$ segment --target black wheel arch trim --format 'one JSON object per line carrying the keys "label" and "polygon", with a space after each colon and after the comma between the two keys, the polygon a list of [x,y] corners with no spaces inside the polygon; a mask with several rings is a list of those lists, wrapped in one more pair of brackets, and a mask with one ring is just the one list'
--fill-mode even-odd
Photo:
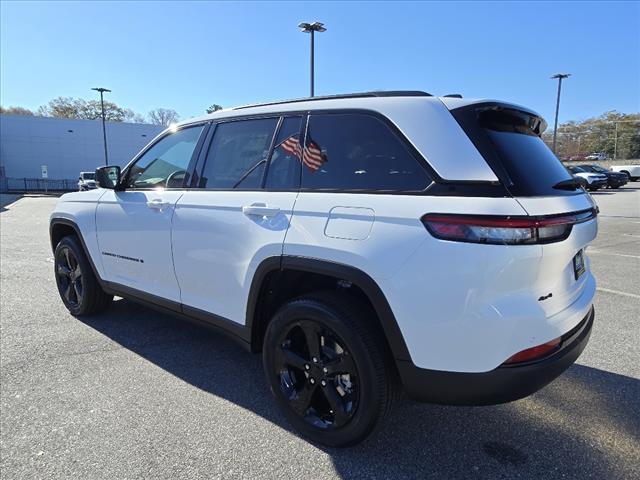
{"label": "black wheel arch trim", "polygon": [[410,361],[411,359],[406,343],[390,306],[384,294],[376,282],[366,272],[351,266],[326,260],[299,256],[283,255],[264,259],[256,270],[252,282],[247,303],[246,324],[249,334],[253,332],[252,343],[256,341],[256,335],[260,329],[254,327],[254,321],[258,315],[257,309],[263,289],[263,283],[268,274],[277,271],[293,270],[320,274],[333,277],[350,282],[360,288],[368,298],[378,317],[393,357],[397,360]]}
{"label": "black wheel arch trim", "polygon": [[49,231],[51,246],[54,253],[57,246],[54,241],[54,227],[57,225],[63,225],[72,228],[79,240],[95,276],[101,287],[106,291],[108,290],[107,286],[100,276],[92,257],[90,255],[83,236],[80,229],[76,223],[70,219],[59,217],[50,219]]}

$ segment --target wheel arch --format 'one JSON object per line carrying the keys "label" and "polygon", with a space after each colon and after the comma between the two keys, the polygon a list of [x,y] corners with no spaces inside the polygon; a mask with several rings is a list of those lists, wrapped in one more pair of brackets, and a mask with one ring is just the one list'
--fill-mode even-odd
{"label": "wheel arch", "polygon": [[[386,342],[394,359],[399,360],[411,360],[410,354],[391,308],[384,294],[376,282],[365,272],[355,267],[330,261],[305,257],[286,256],[271,257],[264,260],[257,268],[252,281],[247,304],[246,319],[246,326],[251,336],[251,351],[256,352],[261,351],[264,332],[271,318],[263,314],[269,312],[270,290],[282,276],[290,272],[295,272],[304,278],[304,274],[314,275],[316,279],[332,280],[334,285],[341,281],[356,287],[362,293],[373,309]],[[283,303],[275,301],[275,308]]]}
{"label": "wheel arch", "polygon": [[49,231],[52,251],[54,252],[60,240],[66,236],[71,235],[77,236],[96,278],[103,289],[106,289],[106,285],[100,276],[87,247],[80,229],[75,222],[67,218],[55,217],[50,220]]}

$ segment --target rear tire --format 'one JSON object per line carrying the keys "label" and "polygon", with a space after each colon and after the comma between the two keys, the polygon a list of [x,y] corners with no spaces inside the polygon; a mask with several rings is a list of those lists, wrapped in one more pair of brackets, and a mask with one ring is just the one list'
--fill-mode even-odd
{"label": "rear tire", "polygon": [[114,297],[104,292],[97,279],[83,249],[76,236],[65,236],[56,247],[54,257],[54,270],[59,294],[65,306],[73,316],[89,315],[106,309]]}
{"label": "rear tire", "polygon": [[280,308],[267,327],[263,347],[263,360],[266,377],[277,404],[289,422],[301,433],[313,441],[327,446],[340,447],[359,443],[373,432],[390,410],[397,391],[397,381],[394,368],[381,334],[374,327],[368,306],[349,296],[332,292],[321,292],[292,300]]}

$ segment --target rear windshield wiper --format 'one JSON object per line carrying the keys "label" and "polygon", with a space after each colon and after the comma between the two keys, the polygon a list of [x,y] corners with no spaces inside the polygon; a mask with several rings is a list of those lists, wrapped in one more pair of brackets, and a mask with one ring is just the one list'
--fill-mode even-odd
{"label": "rear windshield wiper", "polygon": [[580,183],[576,180],[572,178],[573,179],[569,179],[561,181],[554,185],[552,188],[556,189],[567,190],[575,190],[580,188],[581,187]]}

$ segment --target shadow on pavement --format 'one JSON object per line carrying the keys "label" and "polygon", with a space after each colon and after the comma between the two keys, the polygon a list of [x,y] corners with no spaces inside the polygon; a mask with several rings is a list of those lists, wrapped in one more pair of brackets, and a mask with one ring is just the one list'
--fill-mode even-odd
{"label": "shadow on pavement", "polygon": [[[404,399],[399,402],[391,416],[380,431],[361,445],[346,449],[320,448],[331,457],[337,473],[344,478],[521,478],[632,478],[634,474],[629,468],[640,461],[640,381],[635,379],[575,364],[562,376],[546,388],[527,399],[504,405],[488,407],[449,407],[423,404]],[[119,300],[104,314],[80,320],[123,346],[195,387],[235,403],[290,431],[271,398],[263,376],[260,356],[249,354],[226,337],[125,300]]]}
{"label": "shadow on pavement", "polygon": [[18,200],[23,196],[19,194],[9,194],[3,193],[1,194],[0,195],[0,212],[3,212],[7,210],[7,208],[5,208]]}

